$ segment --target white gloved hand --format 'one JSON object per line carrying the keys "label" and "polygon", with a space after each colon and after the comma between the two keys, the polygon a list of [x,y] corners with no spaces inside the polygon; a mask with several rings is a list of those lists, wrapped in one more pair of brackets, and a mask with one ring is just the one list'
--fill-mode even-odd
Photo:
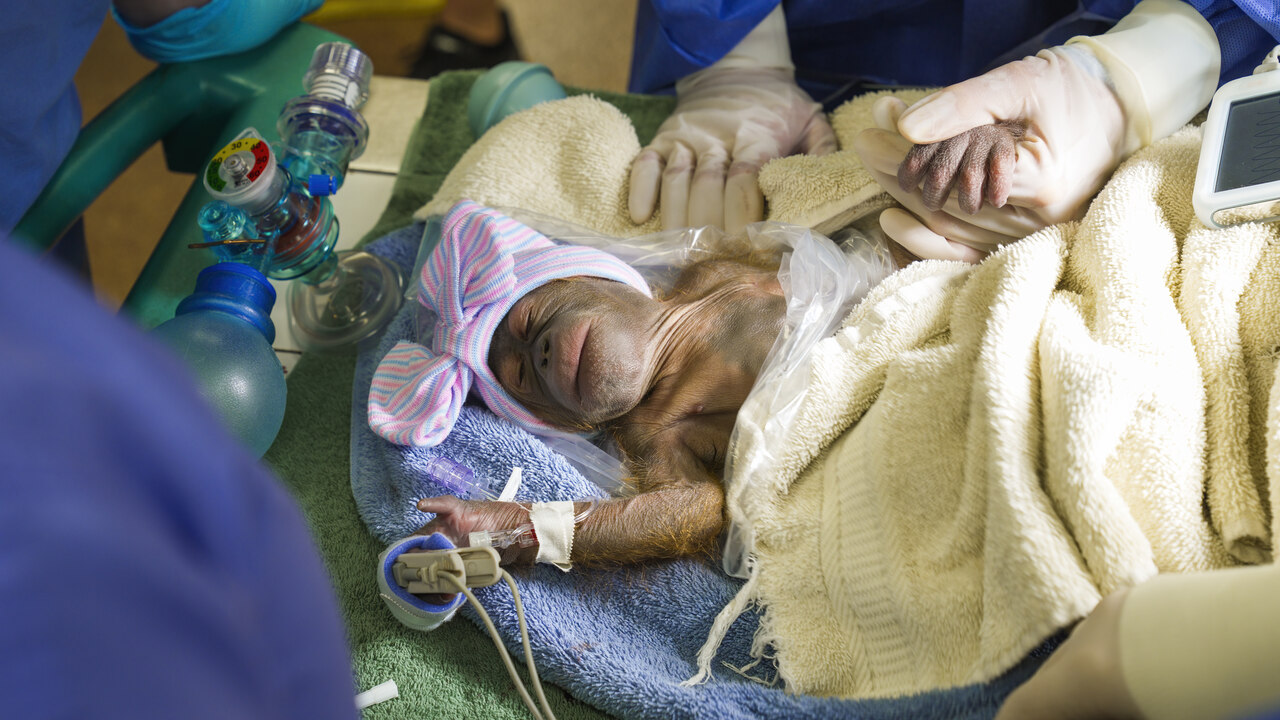
{"label": "white gloved hand", "polygon": [[1049,717],[1065,720],[1082,720],[1096,718],[1142,718],[1143,714],[1131,695],[1123,676],[1120,654],[1120,618],[1127,590],[1121,590],[1103,599],[1033,676],[1009,696],[996,716],[996,720],[1030,720]]}
{"label": "white gloved hand", "polygon": [[836,149],[836,138],[819,105],[794,82],[792,69],[771,67],[712,67],[682,79],[677,85],[677,105],[672,115],[660,126],[652,142],[640,152],[633,163],[630,178],[629,208],[633,222],[643,223],[652,215],[659,192],[662,229],[714,225],[732,233],[764,217],[763,198],[757,184],[758,170],[769,160],[797,153],[826,154]]}
{"label": "white gloved hand", "polygon": [[897,98],[883,98],[872,111],[878,126],[857,135],[853,146],[874,178],[920,222],[899,211],[881,222],[887,234],[918,257],[975,260],[998,247],[1048,225],[1074,217],[1101,186],[1127,150],[1124,113],[1099,64],[1085,49],[1053,48],[935,93],[909,109]]}
{"label": "white gloved hand", "polygon": [[878,126],[855,137],[854,147],[876,180],[908,210],[886,211],[880,221],[887,234],[919,257],[976,260],[998,247],[1051,224],[1078,217],[1124,156],[1183,125],[1213,96],[1221,56],[1211,27],[1194,9],[1176,0],[1146,0],[1106,35],[1076,39],[937,92],[909,108],[891,97],[879,101],[872,112]]}

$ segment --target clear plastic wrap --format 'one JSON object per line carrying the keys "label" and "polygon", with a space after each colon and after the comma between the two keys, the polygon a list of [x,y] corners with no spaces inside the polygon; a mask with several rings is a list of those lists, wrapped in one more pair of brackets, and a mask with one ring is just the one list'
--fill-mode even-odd
{"label": "clear plastic wrap", "polygon": [[[630,238],[611,238],[564,221],[520,209],[500,208],[501,212],[533,228],[557,242],[585,245],[606,251],[630,264],[648,281],[658,297],[670,290],[685,266],[704,259],[751,256],[756,260],[770,260],[779,263],[779,279],[788,303],[784,329],[770,351],[744,408],[764,405],[773,409],[771,416],[739,413],[734,433],[767,433],[789,424],[805,384],[808,350],[818,341],[831,334],[856,303],[894,268],[887,241],[874,226],[869,232],[848,227],[829,238],[803,227],[771,222],[752,224],[744,235],[730,236],[713,227],[683,229]],[[613,496],[629,492],[623,467],[607,438],[565,433],[540,434],[547,445],[567,458],[588,479]],[[772,457],[746,458],[734,464],[732,453],[725,469],[724,483],[728,492],[749,483],[774,462]],[[724,565],[729,574],[744,575],[743,561],[751,546],[747,530],[731,525],[726,540]],[[418,303],[417,342],[430,346],[434,317],[430,310]],[[420,268],[439,236],[430,218],[416,265]]]}
{"label": "clear plastic wrap", "polygon": [[[785,428],[792,424],[807,388],[810,365],[809,352],[816,343],[833,334],[856,304],[876,285],[896,269],[886,239],[876,222],[861,228],[850,226],[834,233],[830,240],[817,233],[789,226],[779,226],[794,239],[791,253],[784,257],[779,269],[779,279],[788,303],[784,328],[766,358],[757,379],[736,418],[724,472],[727,502],[755,482],[765,482],[774,476],[779,459],[772,455],[768,437],[782,437]],[[732,519],[724,537],[722,563],[725,572],[736,577],[748,578],[747,561],[754,543],[752,529]],[[747,435],[753,452],[744,455],[734,451]]]}

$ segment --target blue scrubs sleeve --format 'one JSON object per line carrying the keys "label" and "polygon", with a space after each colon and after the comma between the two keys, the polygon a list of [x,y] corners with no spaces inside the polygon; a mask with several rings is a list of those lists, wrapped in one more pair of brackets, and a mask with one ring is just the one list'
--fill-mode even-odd
{"label": "blue scrubs sleeve", "polygon": [[81,128],[81,109],[73,82],[77,68],[101,27],[109,6],[108,0],[43,0],[40,4],[7,0],[0,2],[0,108],[0,234],[8,234],[33,203],[69,151]]}
{"label": "blue scrubs sleeve", "polygon": [[778,5],[778,0],[699,0],[695,2],[676,0],[641,0],[638,5],[629,91],[646,93],[671,92],[679,79],[714,63],[728,53]]}
{"label": "blue scrubs sleeve", "polygon": [[1193,0],[1192,4],[1198,8],[1213,27],[1218,37],[1222,53],[1222,68],[1220,83],[1248,75],[1262,60],[1266,53],[1280,41],[1280,7],[1272,0],[1239,0],[1232,2],[1225,0]]}
{"label": "blue scrubs sleeve", "polygon": [[[819,100],[834,86],[859,82],[889,85],[945,85],[978,75],[994,66],[1063,42],[1075,34],[1099,34],[1136,5],[1136,0],[840,0],[789,0],[784,6],[798,82]],[[634,92],[670,92],[677,80],[718,60],[746,36],[777,3],[773,0],[641,0],[638,7],[636,38],[629,89]],[[1221,83],[1247,75],[1280,39],[1280,4],[1270,0],[1188,0],[1209,22],[1218,36],[1223,56]]]}

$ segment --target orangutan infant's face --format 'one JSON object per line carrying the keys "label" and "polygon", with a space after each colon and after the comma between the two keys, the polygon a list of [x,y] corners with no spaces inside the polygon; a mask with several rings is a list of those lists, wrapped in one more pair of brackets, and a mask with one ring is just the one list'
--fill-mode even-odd
{"label": "orangutan infant's face", "polygon": [[578,277],[553,281],[532,291],[515,303],[495,331],[488,355],[489,367],[508,394],[540,419],[562,427],[580,429],[619,417],[640,403],[646,383],[653,300],[626,284],[597,278]]}

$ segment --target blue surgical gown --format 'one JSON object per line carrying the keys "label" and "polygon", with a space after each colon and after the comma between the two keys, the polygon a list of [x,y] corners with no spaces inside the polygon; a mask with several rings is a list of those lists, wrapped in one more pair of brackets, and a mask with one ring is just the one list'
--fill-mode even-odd
{"label": "blue surgical gown", "polygon": [[[783,3],[791,50],[799,84],[829,107],[859,91],[880,86],[942,86],[973,77],[999,65],[1061,43],[1073,36],[1100,34],[1137,4],[1132,0],[814,0],[788,0]],[[679,78],[714,63],[743,39],[778,3],[774,0],[640,0],[630,86],[632,92],[670,92]],[[1280,7],[1266,0],[1190,0],[1215,28],[1223,53],[1221,83],[1250,73],[1280,38]]]}
{"label": "blue surgical gown", "polygon": [[101,309],[81,284],[62,276],[0,234],[0,605],[0,716],[7,718],[180,718],[184,720],[357,718],[350,662],[334,592],[301,513],[282,485],[223,428],[178,360],[126,321]]}
{"label": "blue surgical gown", "polygon": [[0,236],[9,234],[59,166],[80,131],[81,111],[72,78],[105,20],[111,3],[107,0],[6,0],[0,3]]}

